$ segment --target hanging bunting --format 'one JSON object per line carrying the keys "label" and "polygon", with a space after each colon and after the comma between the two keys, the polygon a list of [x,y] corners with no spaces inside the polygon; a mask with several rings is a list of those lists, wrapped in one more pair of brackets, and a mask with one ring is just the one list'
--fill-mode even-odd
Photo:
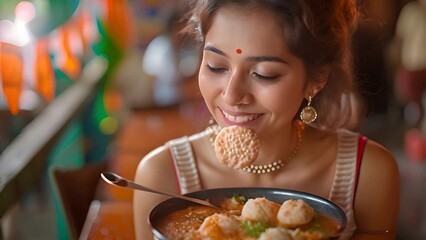
{"label": "hanging bunting", "polygon": [[123,50],[133,45],[134,37],[134,19],[132,14],[131,9],[127,0],[99,0],[99,2],[104,11],[105,12],[101,12],[101,21],[105,22],[105,26],[107,33],[116,43]]}
{"label": "hanging bunting", "polygon": [[45,39],[41,39],[36,42],[35,47],[34,70],[35,87],[38,93],[45,98],[46,101],[50,102],[53,98],[55,94],[55,80],[54,76],[53,69],[49,53],[49,41],[46,37]]}
{"label": "hanging bunting", "polygon": [[0,42],[0,79],[2,84],[2,88],[5,99],[9,107],[10,111],[13,115],[17,115],[19,112],[19,104],[20,96],[22,91],[23,79],[23,60],[21,54],[21,47],[8,43]]}
{"label": "hanging bunting", "polygon": [[[115,101],[112,98],[118,99],[114,97],[108,97],[109,93],[107,92],[111,91],[112,85],[111,80],[115,70],[118,65],[124,54],[122,49],[111,38],[106,32],[101,22],[98,22],[98,27],[100,34],[100,41],[93,46],[95,54],[101,55],[107,58],[109,62],[109,66],[104,75],[100,83],[100,88],[95,98],[93,117],[94,122],[98,123],[98,128],[103,134],[110,135],[116,131],[118,127],[109,127],[110,123],[115,121],[111,121],[114,110],[118,110],[114,106],[121,104],[119,100]],[[111,103],[113,106],[109,106],[109,103]]]}
{"label": "hanging bunting", "polygon": [[59,32],[59,38],[58,61],[58,65],[60,69],[72,79],[75,80],[77,79],[81,71],[81,63],[72,50],[71,43],[77,39],[72,39],[72,28],[67,25],[60,27]]}

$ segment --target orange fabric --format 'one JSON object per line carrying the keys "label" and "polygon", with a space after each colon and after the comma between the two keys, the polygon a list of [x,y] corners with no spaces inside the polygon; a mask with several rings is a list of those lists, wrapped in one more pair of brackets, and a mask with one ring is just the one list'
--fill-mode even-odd
{"label": "orange fabric", "polygon": [[19,108],[20,96],[22,91],[23,75],[23,60],[21,54],[21,47],[11,44],[2,42],[0,44],[0,77],[5,98],[8,105],[11,113],[15,115],[19,114]]}
{"label": "orange fabric", "polygon": [[60,30],[60,50],[59,54],[60,54],[59,68],[71,78],[71,79],[76,80],[76,79],[79,75],[81,71],[81,68],[80,63],[78,59],[72,51],[70,43],[71,42],[70,35],[71,28],[67,27],[62,27]]}
{"label": "orange fabric", "polygon": [[117,112],[121,109],[124,104],[123,103],[123,97],[119,91],[112,89],[107,89],[109,90],[105,91],[104,98],[105,107],[108,113],[113,113]]}
{"label": "orange fabric", "polygon": [[34,71],[35,87],[38,92],[48,101],[52,100],[54,96],[55,82],[51,61],[49,54],[48,45],[48,39],[41,39],[36,44],[36,49],[34,67]]}
{"label": "orange fabric", "polygon": [[127,0],[101,0],[105,7],[106,13],[105,11],[106,16],[105,17],[107,30],[111,36],[122,49],[129,47],[133,43],[134,37],[134,22],[133,15]]}

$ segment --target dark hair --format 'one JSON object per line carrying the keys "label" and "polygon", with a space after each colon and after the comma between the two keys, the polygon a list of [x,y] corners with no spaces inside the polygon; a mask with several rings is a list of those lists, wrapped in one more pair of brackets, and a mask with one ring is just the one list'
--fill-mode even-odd
{"label": "dark hair", "polygon": [[[251,11],[261,8],[270,10],[276,18],[278,23],[282,26],[282,34],[292,54],[302,59],[307,71],[308,81],[322,81],[327,80],[327,84],[315,97],[312,104],[317,110],[319,117],[317,121],[317,126],[328,128],[336,128],[345,124],[351,114],[351,98],[349,94],[354,90],[353,78],[352,47],[351,41],[353,33],[357,26],[358,14],[356,0],[194,0],[192,4],[192,11],[188,18],[188,22],[185,32],[190,33],[199,43],[203,44],[205,35],[208,31],[217,10],[224,6],[236,6]],[[303,102],[301,107],[305,106]]]}

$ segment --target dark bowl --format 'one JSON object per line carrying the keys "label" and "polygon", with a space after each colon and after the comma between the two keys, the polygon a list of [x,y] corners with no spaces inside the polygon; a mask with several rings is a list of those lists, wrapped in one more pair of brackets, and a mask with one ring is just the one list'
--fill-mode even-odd
{"label": "dark bowl", "polygon": [[[328,200],[312,194],[298,191],[275,188],[217,188],[215,189],[207,189],[186,194],[184,195],[196,198],[206,200],[216,205],[218,205],[223,202],[226,198],[230,198],[236,194],[240,194],[249,198],[264,197],[270,200],[278,203],[282,203],[287,200],[292,199],[302,199],[316,210],[317,212],[322,213],[336,220],[343,230],[346,225],[347,220],[344,212],[340,207]],[[156,205],[152,210],[149,216],[148,221],[155,237],[160,240],[166,240],[168,239],[157,230],[157,225],[159,221],[173,212],[197,204],[185,200],[174,198],[170,198]]]}

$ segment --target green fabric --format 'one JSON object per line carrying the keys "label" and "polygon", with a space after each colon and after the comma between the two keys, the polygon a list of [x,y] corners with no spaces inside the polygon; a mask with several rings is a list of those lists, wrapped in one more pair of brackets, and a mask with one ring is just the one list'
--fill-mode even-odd
{"label": "green fabric", "polygon": [[74,80],[73,80],[64,73],[64,72],[57,68],[54,69],[55,79],[56,77],[55,84],[55,96],[58,96],[74,83]]}
{"label": "green fabric", "polygon": [[74,168],[84,166],[84,139],[82,133],[82,127],[80,121],[74,121],[69,126],[58,141],[54,148],[50,153],[48,162],[49,179],[51,183],[52,195],[56,211],[57,225],[59,239],[69,239],[69,232],[66,220],[64,209],[62,205],[59,193],[52,174],[53,168]]}
{"label": "green fabric", "polygon": [[89,150],[86,157],[86,162],[96,162],[103,159],[107,156],[107,148],[113,136],[103,132],[100,128],[101,121],[107,118],[111,117],[111,113],[107,110],[104,102],[106,93],[111,87],[111,81],[115,71],[124,54],[123,49],[122,50],[107,32],[101,20],[98,17],[97,22],[97,26],[99,33],[99,41],[93,44],[92,47],[94,54],[105,57],[108,61],[108,67],[99,84],[99,88],[92,102],[88,106],[84,115],[84,130],[88,139],[93,145],[92,149]]}
{"label": "green fabric", "polygon": [[28,28],[34,36],[44,36],[48,34],[55,29],[69,20],[76,10],[79,4],[80,0],[48,0],[49,5],[50,7],[44,11],[44,15],[40,16],[36,16],[36,18],[28,24]]}

